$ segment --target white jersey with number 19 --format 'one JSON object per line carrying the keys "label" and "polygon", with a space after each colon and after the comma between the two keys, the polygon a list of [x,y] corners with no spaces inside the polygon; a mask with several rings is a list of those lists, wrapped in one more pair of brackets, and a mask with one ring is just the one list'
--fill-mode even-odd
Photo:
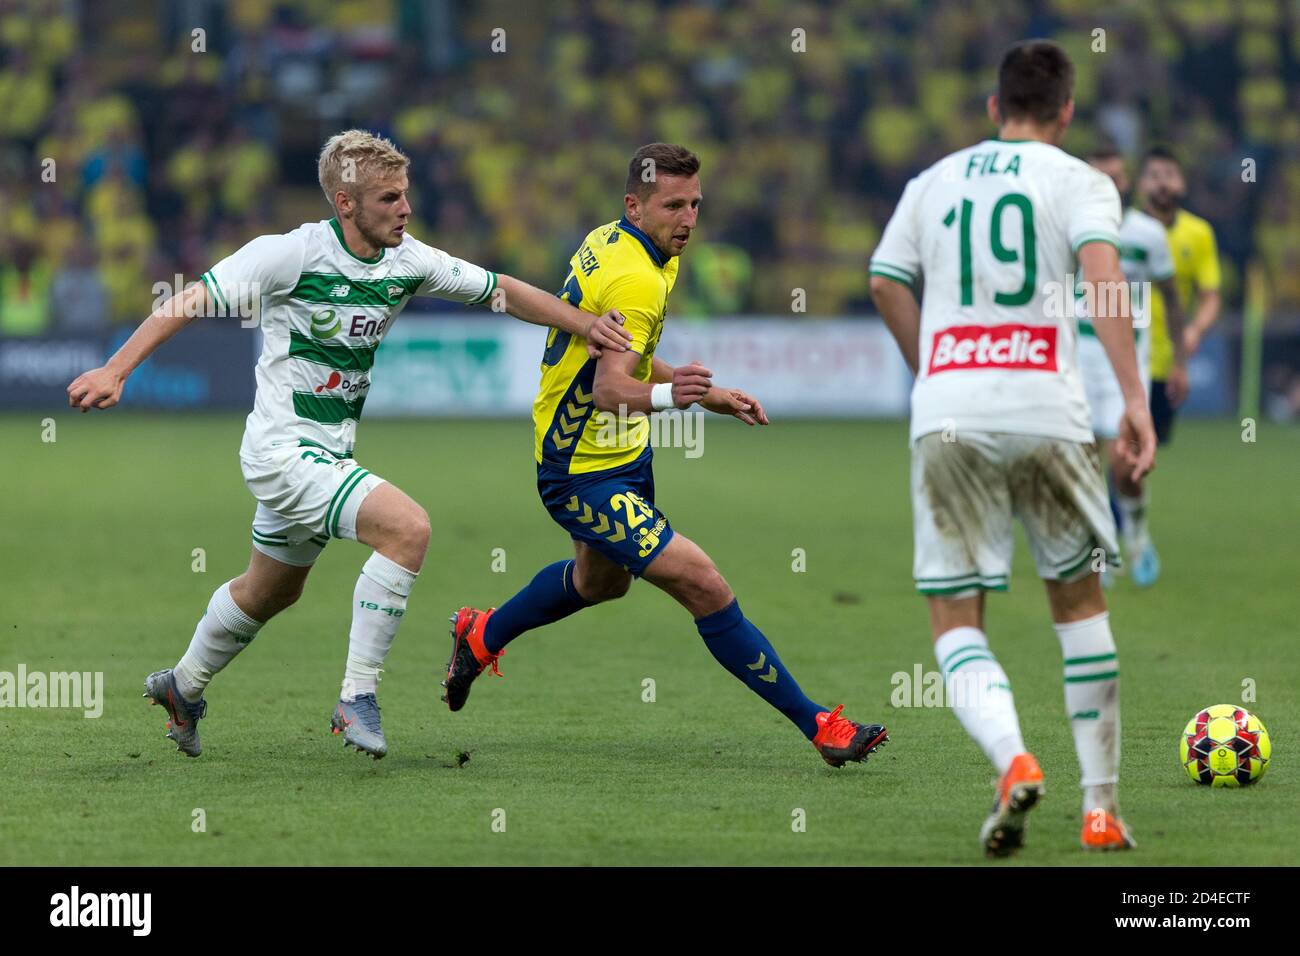
{"label": "white jersey with number 19", "polygon": [[1073,308],[1073,279],[1078,248],[1091,241],[1103,241],[1119,247],[1120,199],[1111,178],[1052,145],[1036,141],[1006,141],[987,140],[946,157],[909,182],[870,262],[871,273],[911,285],[923,278],[918,375],[912,393],[911,439],[949,429],[1026,434],[1090,443],[1090,416],[1075,355],[1077,338]]}

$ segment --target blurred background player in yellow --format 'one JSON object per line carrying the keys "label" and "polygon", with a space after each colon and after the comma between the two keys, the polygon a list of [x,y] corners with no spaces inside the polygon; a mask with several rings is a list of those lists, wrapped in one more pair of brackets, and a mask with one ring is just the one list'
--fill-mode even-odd
{"label": "blurred background player in yellow", "polygon": [[[1170,339],[1168,305],[1159,290],[1153,295],[1151,334],[1151,412],[1158,440],[1162,445],[1170,442],[1177,408],[1186,397],[1188,387],[1186,361],[1195,355],[1206,332],[1217,320],[1222,302],[1220,290],[1221,277],[1215,233],[1209,222],[1181,207],[1188,189],[1180,162],[1170,150],[1156,146],[1145,155],[1139,180],[1144,210],[1165,226],[1174,264],[1174,282],[1180,303],[1190,317],[1178,343]],[[1117,497],[1133,582],[1146,588],[1154,584],[1160,573],[1159,557],[1150,537],[1147,520],[1148,492],[1143,481]]]}
{"label": "blurred background player in yellow", "polygon": [[552,623],[594,604],[625,596],[634,577],[644,577],[688,609],[708,650],[725,669],[794,723],[832,767],[863,760],[888,738],[883,724],[861,725],[808,699],[760,630],[745,617],[732,590],[707,554],[696,543],[675,532],[655,503],[648,413],[698,404],[705,410],[735,417],[751,426],[769,422],[759,401],[739,389],[713,386],[710,371],[694,363],[673,368],[654,354],[664,326],[667,297],[677,280],[679,257],[691,240],[702,199],[698,157],[680,145],[653,143],[639,148],[628,165],[623,218],[592,230],[572,258],[560,297],[587,312],[618,308],[632,339],[627,353],[591,358],[580,335],[549,334],[541,365],[541,385],[533,407],[539,495],[552,518],[572,536],[575,558],[552,563],[500,608],[483,611],[463,606],[452,618],[453,644],[443,698],[453,712],[463,708],[474,679],[488,666],[494,671],[506,645],[524,632]]}

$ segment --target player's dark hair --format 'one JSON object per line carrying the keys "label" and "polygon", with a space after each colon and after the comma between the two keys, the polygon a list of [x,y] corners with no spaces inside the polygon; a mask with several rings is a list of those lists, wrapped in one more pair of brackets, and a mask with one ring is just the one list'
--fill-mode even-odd
{"label": "player's dark hair", "polygon": [[1086,153],[1085,159],[1090,162],[1117,159],[1123,160],[1123,154],[1112,144],[1104,142],[1095,146]]}
{"label": "player's dark hair", "polygon": [[658,176],[662,174],[688,177],[697,174],[700,168],[700,159],[684,146],[662,143],[650,143],[639,148],[630,161],[625,192],[635,194],[643,200],[655,190]]}
{"label": "player's dark hair", "polygon": [[1148,149],[1143,157],[1141,165],[1143,172],[1149,163],[1154,160],[1159,160],[1171,162],[1181,171],[1182,165],[1175,153],[1167,147],[1161,145],[1157,145]]}
{"label": "player's dark hair", "polygon": [[1027,119],[1046,125],[1056,120],[1062,108],[1072,98],[1074,83],[1074,67],[1066,52],[1056,43],[1046,40],[1027,40],[1015,44],[1005,53],[999,68],[997,97],[1002,120]]}

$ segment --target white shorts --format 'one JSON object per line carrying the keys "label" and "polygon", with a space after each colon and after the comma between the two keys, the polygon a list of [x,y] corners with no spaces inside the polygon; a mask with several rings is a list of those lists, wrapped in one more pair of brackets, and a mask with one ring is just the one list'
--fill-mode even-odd
{"label": "white shorts", "polygon": [[914,575],[918,590],[927,595],[961,597],[982,590],[1005,590],[1008,586],[1014,547],[1013,516],[1023,523],[1040,578],[1070,582],[1100,569],[1099,559],[1118,567],[1119,547],[1096,444],[1009,433],[963,432],[949,442],[940,431],[918,437],[912,449],[912,499],[914,523]]}
{"label": "white shorts", "polygon": [[[1101,344],[1094,333],[1081,331],[1078,341],[1077,358],[1092,419],[1092,427],[1095,437],[1114,440],[1118,434],[1118,427],[1124,411],[1124,401],[1117,379]],[[1145,393],[1150,393],[1150,333],[1145,329],[1140,331],[1136,341],[1138,365]]]}
{"label": "white shorts", "polygon": [[359,509],[366,496],[385,481],[357,464],[354,459],[340,459],[320,447],[291,445],[275,449],[265,457],[240,457],[245,483],[258,502],[252,525],[253,547],[284,564],[305,567],[314,563],[330,538],[356,539],[356,520]]}

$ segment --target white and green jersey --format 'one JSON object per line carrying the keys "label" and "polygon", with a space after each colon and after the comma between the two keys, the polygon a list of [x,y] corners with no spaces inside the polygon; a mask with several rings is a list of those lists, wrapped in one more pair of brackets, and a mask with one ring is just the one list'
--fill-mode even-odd
{"label": "white and green jersey", "polygon": [[[1120,230],[1120,260],[1122,269],[1131,289],[1131,305],[1139,374],[1144,386],[1150,388],[1151,306],[1150,284],[1172,278],[1174,266],[1165,228],[1159,221],[1137,209],[1130,208],[1124,214]],[[1125,407],[1121,388],[1094,328],[1081,289],[1076,288],[1076,311],[1079,332],[1078,359],[1092,416],[1093,432],[1100,438],[1114,438]]]}
{"label": "white and green jersey", "polygon": [[1076,361],[1076,325],[1071,302],[1077,250],[1097,240],[1119,246],[1120,198],[1110,177],[1045,142],[987,140],[946,157],[909,182],[870,262],[870,273],[911,286],[923,278],[918,372],[911,396],[911,440],[942,430],[1007,432],[1086,442],[1092,439],[1088,406]]}
{"label": "white and green jersey", "polygon": [[[1166,281],[1174,276],[1174,265],[1165,227],[1153,217],[1135,208],[1126,209],[1121,223],[1119,251],[1121,268],[1131,287],[1131,309],[1136,339],[1139,344],[1149,338],[1148,331],[1151,319],[1150,284]],[[1080,285],[1076,287],[1076,313],[1079,319],[1080,336],[1095,338],[1095,331],[1088,316]]]}
{"label": "white and green jersey", "polygon": [[352,457],[356,428],[370,385],[375,353],[399,312],[415,294],[472,304],[486,301],[496,287],[497,275],[405,235],[397,248],[384,248],[377,257],[362,260],[347,249],[337,220],[306,224],[286,234],[259,236],[211,268],[202,278],[221,312],[260,316],[263,346],[256,370],[256,396],[241,445],[241,456],[257,457],[288,443],[319,446],[342,458]]}

